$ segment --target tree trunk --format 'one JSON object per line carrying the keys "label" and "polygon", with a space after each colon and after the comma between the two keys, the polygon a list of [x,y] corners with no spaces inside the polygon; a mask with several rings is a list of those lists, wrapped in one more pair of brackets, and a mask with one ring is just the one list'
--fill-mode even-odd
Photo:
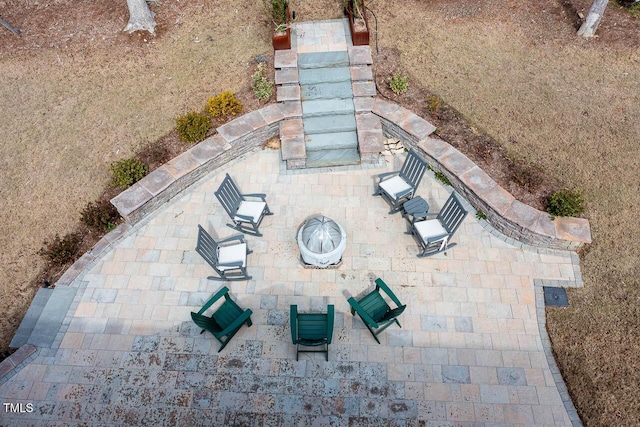
{"label": "tree trunk", "polygon": [[155,34],[155,25],[154,15],[150,10],[145,0],[127,0],[127,5],[130,13],[130,17],[127,25],[123,31],[127,31],[130,33],[140,30],[147,31],[152,34]]}
{"label": "tree trunk", "polygon": [[582,36],[586,38],[593,37],[598,27],[604,13],[609,0],[594,0],[585,21],[584,22],[578,32],[578,35]]}

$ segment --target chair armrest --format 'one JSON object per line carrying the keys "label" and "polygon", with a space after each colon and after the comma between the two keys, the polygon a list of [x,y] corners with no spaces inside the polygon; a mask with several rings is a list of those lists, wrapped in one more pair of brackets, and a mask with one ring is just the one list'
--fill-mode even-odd
{"label": "chair armrest", "polygon": [[388,177],[399,174],[400,171],[395,171],[391,172],[388,172],[380,174],[377,175],[380,180],[381,181],[387,178]]}
{"label": "chair armrest", "polygon": [[297,305],[291,305],[290,308],[290,325],[292,340],[293,344],[297,344]]}
{"label": "chair armrest", "polygon": [[352,296],[347,301],[351,306],[358,314],[365,323],[375,328],[379,327],[378,323],[374,321],[371,317],[360,305]]}
{"label": "chair armrest", "polygon": [[242,243],[244,243],[244,236],[242,235],[235,235],[219,241],[218,244],[223,243],[225,243],[233,241],[238,240]]}
{"label": "chair armrest", "polygon": [[402,304],[396,296],[381,278],[377,278],[375,282],[376,282],[377,288],[383,290],[389,297],[397,306],[401,306]]}
{"label": "chair armrest", "polygon": [[428,237],[426,240],[427,243],[432,243],[437,242],[449,237],[451,235],[448,233],[444,234],[442,234]]}
{"label": "chair armrest", "polygon": [[413,187],[410,188],[396,193],[396,198],[399,199],[400,199],[413,192],[414,192],[415,188]]}
{"label": "chair armrest", "polygon": [[266,201],[266,194],[262,193],[253,193],[249,194],[243,194],[240,196],[245,197],[254,197],[262,199],[264,201]]}
{"label": "chair armrest", "polygon": [[410,221],[412,225],[419,222],[423,221],[429,218],[430,217],[437,217],[438,214],[434,213],[414,213],[410,212],[409,215],[411,215],[414,217],[412,221]]}
{"label": "chair armrest", "polygon": [[253,218],[245,215],[237,214],[237,212],[234,216],[234,218],[237,217],[247,221],[253,223]]}
{"label": "chair armrest", "polygon": [[222,263],[218,263],[217,266],[228,267],[238,267],[242,266],[243,262],[244,261],[234,261],[236,262]]}
{"label": "chair armrest", "polygon": [[328,305],[327,308],[327,314],[328,318],[327,325],[327,344],[331,344],[334,324],[334,311],[335,313],[334,305]]}
{"label": "chair armrest", "polygon": [[232,322],[229,326],[219,333],[220,336],[224,336],[237,329],[250,317],[252,313],[252,309],[246,309],[239,317]]}
{"label": "chair armrest", "polygon": [[225,285],[224,287],[220,289],[217,293],[212,296],[199,311],[198,314],[202,315],[205,311],[209,308],[218,300],[228,293],[229,289]]}

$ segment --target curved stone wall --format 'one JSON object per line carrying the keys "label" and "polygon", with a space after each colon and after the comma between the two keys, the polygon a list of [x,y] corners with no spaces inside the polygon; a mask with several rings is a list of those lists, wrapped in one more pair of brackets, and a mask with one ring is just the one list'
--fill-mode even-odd
{"label": "curved stone wall", "polygon": [[[385,135],[398,138],[424,156],[434,171],[442,172],[451,182],[455,190],[462,194],[475,208],[485,213],[488,222],[507,236],[526,244],[553,249],[574,250],[591,241],[591,233],[588,220],[580,218],[560,217],[552,220],[549,214],[537,210],[517,200],[463,154],[443,140],[430,136],[434,129],[433,125],[403,107],[377,98],[373,105],[372,113],[380,117]],[[111,200],[121,215],[128,223],[133,224],[209,172],[235,158],[262,144],[268,139],[278,135],[280,123],[286,119],[301,117],[301,105],[299,101],[273,104],[244,115],[218,128],[216,135],[205,140],[152,172],[140,181]]]}
{"label": "curved stone wall", "polygon": [[433,129],[432,125],[410,111],[396,104],[384,101],[379,98],[374,103],[372,112],[380,117],[385,135],[398,138],[406,145],[412,147],[425,158],[433,170],[443,173],[451,182],[455,190],[462,194],[475,208],[485,214],[489,223],[505,235],[528,245],[555,249],[574,250],[591,241],[591,232],[588,220],[582,218],[560,217],[553,219],[548,213],[537,210],[517,200],[467,157],[445,141],[430,136]]}

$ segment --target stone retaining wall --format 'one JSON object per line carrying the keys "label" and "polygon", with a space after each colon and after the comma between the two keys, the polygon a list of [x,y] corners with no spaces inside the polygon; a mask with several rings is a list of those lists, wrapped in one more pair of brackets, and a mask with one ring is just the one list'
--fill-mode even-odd
{"label": "stone retaining wall", "polygon": [[111,202],[126,221],[130,223],[135,223],[209,172],[259,146],[269,139],[278,136],[280,122],[286,118],[299,116],[299,110],[288,104],[270,104],[259,110],[253,111],[217,128],[217,134],[201,142],[149,174],[129,188],[113,198]]}
{"label": "stone retaining wall", "polygon": [[[462,194],[475,208],[485,213],[488,222],[501,232],[514,239],[530,245],[555,249],[574,250],[591,240],[589,223],[586,219],[563,217],[552,220],[550,216],[518,201],[469,159],[445,141],[430,136],[436,127],[405,108],[377,98],[374,103],[372,112],[380,118],[385,135],[398,138],[424,156],[433,170],[441,172],[450,180],[455,190]],[[218,133],[193,147],[156,170],[111,200],[125,220],[132,225],[206,174],[278,135],[280,123],[286,119],[301,117],[300,103],[277,103],[244,115],[218,128]]]}
{"label": "stone retaining wall", "polygon": [[435,129],[432,125],[412,112],[392,103],[377,98],[374,105],[372,112],[381,118],[385,136],[398,138],[425,158],[434,171],[440,172],[450,180],[455,190],[461,194],[478,210],[482,211],[487,217],[487,221],[505,235],[528,245],[555,249],[574,250],[591,241],[591,232],[588,220],[581,218],[559,217],[554,220],[545,212],[539,211],[517,200],[467,157],[445,141],[430,136]]}

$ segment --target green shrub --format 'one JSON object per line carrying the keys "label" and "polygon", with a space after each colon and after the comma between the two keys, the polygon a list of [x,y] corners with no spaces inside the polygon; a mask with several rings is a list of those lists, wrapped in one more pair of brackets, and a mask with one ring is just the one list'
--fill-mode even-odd
{"label": "green shrub", "polygon": [[260,101],[264,101],[268,99],[272,96],[274,83],[266,78],[266,67],[265,63],[258,63],[258,70],[252,75],[253,85],[253,90],[255,95]]}
{"label": "green shrub", "polygon": [[277,26],[286,24],[287,19],[286,12],[287,0],[263,0],[263,4],[265,9],[265,12],[269,20],[273,22],[273,24]]}
{"label": "green shrub", "polygon": [[144,177],[148,172],[148,167],[137,158],[132,158],[128,159],[125,159],[112,163],[110,168],[112,173],[112,180],[111,184],[126,189]]}
{"label": "green shrub", "polygon": [[634,3],[627,7],[627,8],[630,14],[635,17],[638,18],[640,18],[640,3]]}
{"label": "green shrub", "polygon": [[452,184],[448,178],[441,172],[437,171],[436,173],[435,171],[435,178],[442,183],[448,186],[452,186]]}
{"label": "green shrub", "polygon": [[105,200],[106,201],[91,202],[86,205],[81,214],[81,221],[88,227],[99,232],[107,232],[112,230],[115,228],[116,224],[120,217],[118,211],[110,202]]}
{"label": "green shrub", "polygon": [[176,121],[176,129],[181,140],[188,143],[193,143],[202,141],[205,137],[212,124],[210,118],[205,114],[198,113],[194,111],[191,111],[184,115],[177,118]]}
{"label": "green shrub", "polygon": [[397,95],[404,93],[408,90],[409,86],[409,76],[403,76],[398,70],[388,81],[390,89]]}
{"label": "green shrub", "polygon": [[233,93],[229,91],[226,91],[216,96],[208,99],[208,110],[210,115],[215,118],[230,115],[235,115],[241,112],[243,108],[242,102],[238,101]]}
{"label": "green shrub", "polygon": [[62,239],[57,233],[51,241],[45,241],[43,246],[38,253],[46,259],[50,264],[61,266],[72,262],[76,260],[82,243],[82,235],[77,232],[73,233],[68,233]]}
{"label": "green shrub", "polygon": [[442,107],[442,100],[440,97],[432,95],[433,96],[429,96],[427,100],[426,109],[431,112],[435,113],[439,112]]}
{"label": "green shrub", "polygon": [[554,218],[558,216],[569,216],[574,217],[579,215],[584,212],[585,206],[585,200],[579,191],[573,191],[566,189],[565,189],[554,192],[549,196],[547,204],[547,210]]}
{"label": "green shrub", "polygon": [[487,218],[486,214],[483,211],[479,210],[476,213],[476,218],[480,220],[486,220]]}

